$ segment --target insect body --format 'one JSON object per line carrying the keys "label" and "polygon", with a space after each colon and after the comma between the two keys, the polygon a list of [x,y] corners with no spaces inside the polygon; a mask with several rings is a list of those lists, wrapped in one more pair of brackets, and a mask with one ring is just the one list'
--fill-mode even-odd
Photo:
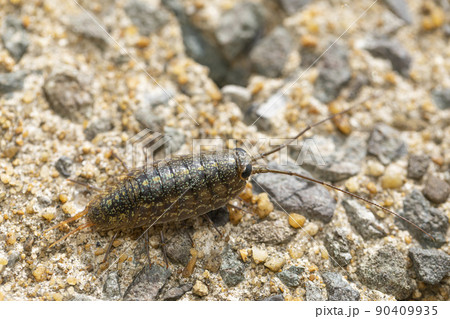
{"label": "insect body", "polygon": [[118,183],[92,199],[84,210],[73,217],[47,230],[47,231],[87,215],[88,222],[69,233],[51,245],[52,246],[83,228],[92,227],[99,231],[115,230],[116,232],[140,227],[150,227],[154,225],[175,221],[176,222],[202,215],[224,206],[241,192],[252,174],[265,173],[274,173],[295,176],[317,183],[342,192],[377,207],[398,217],[413,225],[432,238],[429,234],[408,220],[390,210],[359,196],[313,178],[292,172],[271,169],[260,166],[253,166],[257,160],[280,150],[312,128],[338,115],[349,111],[349,109],[307,127],[290,141],[265,153],[252,157],[245,151],[239,148],[226,152],[202,153],[196,156],[187,155],[157,162],[143,168],[134,170]]}

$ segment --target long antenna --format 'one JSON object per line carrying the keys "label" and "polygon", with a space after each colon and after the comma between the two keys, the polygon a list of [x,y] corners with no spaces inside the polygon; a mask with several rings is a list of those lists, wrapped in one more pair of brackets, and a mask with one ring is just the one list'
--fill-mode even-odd
{"label": "long antenna", "polygon": [[264,167],[253,167],[252,174],[265,173],[274,173],[287,175],[294,176],[328,187],[341,192],[358,199],[376,207],[397,217],[410,224],[424,233],[434,241],[435,241],[434,237],[417,225],[400,215],[380,205],[370,201],[362,197],[342,189],[328,183],[300,174],[292,172],[273,169],[271,169]]}

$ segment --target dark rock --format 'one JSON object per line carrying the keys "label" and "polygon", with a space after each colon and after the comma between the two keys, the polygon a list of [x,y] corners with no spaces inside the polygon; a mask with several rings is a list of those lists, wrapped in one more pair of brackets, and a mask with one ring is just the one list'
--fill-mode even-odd
{"label": "dark rock", "polygon": [[284,298],[282,294],[278,294],[280,295],[274,295],[267,297],[261,300],[264,301],[284,301]]}
{"label": "dark rock", "polygon": [[351,224],[363,238],[367,240],[371,239],[384,237],[387,233],[384,226],[379,222],[376,219],[372,212],[368,210],[365,206],[361,205],[357,200],[351,199],[345,199],[342,203]]}
{"label": "dark rock", "polygon": [[450,271],[450,259],[449,255],[441,251],[433,249],[423,249],[418,247],[414,247],[409,250],[409,256],[412,260],[414,269],[418,279],[428,284],[435,285],[439,283]]}
{"label": "dark rock", "polygon": [[287,30],[281,27],[277,27],[268,35],[256,44],[250,53],[250,59],[254,70],[262,75],[269,77],[279,77],[282,73],[283,69],[293,45],[293,39]]}
{"label": "dark rock", "polygon": [[186,51],[186,54],[197,62],[208,67],[210,71],[209,77],[222,87],[225,83],[226,79],[230,69],[229,63],[226,61],[220,48],[214,43],[189,21],[189,18],[185,12],[182,3],[178,0],[162,0],[162,3],[170,10],[174,13],[178,20],[182,33],[184,46]]}
{"label": "dark rock", "polygon": [[147,265],[137,274],[130,285],[127,289],[124,295],[123,299],[128,300],[151,301],[156,299],[161,289],[163,288],[171,274],[170,270],[167,269],[155,264],[152,264],[151,268]]}
{"label": "dark rock", "polygon": [[310,0],[279,0],[280,4],[283,9],[287,14],[291,15],[299,11],[306,5],[310,3],[312,1]]}
{"label": "dark rock", "polygon": [[322,274],[323,282],[324,280],[328,294],[328,301],[356,301],[360,300],[360,293],[352,288],[350,285],[340,274],[332,272],[326,272]]}
{"label": "dark rock", "polygon": [[430,157],[426,155],[411,155],[408,160],[407,175],[408,178],[419,180],[424,176],[427,170],[430,163]]}
{"label": "dark rock", "polygon": [[[256,193],[261,192],[266,192],[273,197],[273,204],[277,206],[281,205],[282,209],[288,212],[297,213],[301,214],[309,218],[318,219],[325,222],[329,222],[332,218],[335,210],[336,202],[330,194],[324,187],[297,177],[278,174],[267,173],[256,175],[252,180],[252,184]],[[273,169],[277,169],[290,171],[310,177],[312,177],[308,172],[293,164],[281,165],[271,162],[268,166]]]}
{"label": "dark rock", "polygon": [[103,49],[107,44],[109,39],[107,34],[88,14],[85,13],[72,17],[69,26],[72,32],[76,33],[84,38],[89,40],[96,44],[98,47]]}
{"label": "dark rock", "polygon": [[87,140],[91,141],[93,139],[99,134],[102,133],[109,131],[113,129],[113,124],[110,118],[104,117],[106,118],[101,118],[94,121],[89,124],[84,131]]}
{"label": "dark rock", "polygon": [[115,272],[111,272],[107,275],[103,288],[103,295],[105,299],[112,300],[116,300],[120,299],[121,296],[119,279],[118,274]]}
{"label": "dark rock", "polygon": [[229,212],[227,208],[224,207],[211,211],[207,214],[212,221],[215,226],[218,227],[226,225],[229,221]]}
{"label": "dark rock", "polygon": [[369,84],[370,84],[370,80],[369,79],[366,75],[360,73],[351,79],[351,80],[348,86],[348,91],[347,100],[352,101],[357,98],[357,97],[362,89],[364,87]]}
{"label": "dark rock", "polygon": [[300,284],[300,274],[304,271],[303,267],[292,266],[287,269],[277,274],[278,278],[287,286],[292,287],[298,287]]}
{"label": "dark rock", "polygon": [[429,200],[434,203],[439,204],[446,202],[448,197],[450,194],[450,186],[444,180],[432,175],[428,177],[428,178],[422,191],[423,195]]}
{"label": "dark rock", "polygon": [[397,16],[408,24],[412,24],[413,22],[412,14],[411,14],[407,1],[403,0],[384,0],[384,2],[391,11]]}
{"label": "dark rock", "polygon": [[277,220],[275,221],[265,220],[261,222],[253,225],[244,230],[242,236],[246,239],[253,242],[271,244],[275,245],[289,242],[296,233],[295,229],[289,226],[285,220]]}
{"label": "dark rock", "polygon": [[376,39],[369,41],[365,48],[368,51],[375,57],[386,59],[390,61],[393,69],[399,73],[404,76],[409,76],[409,72],[411,65],[412,59],[410,55],[406,50],[400,43],[395,40],[386,38],[380,38]]}
{"label": "dark rock", "polygon": [[23,25],[21,20],[17,17],[11,16],[9,15],[5,17],[4,22],[2,28],[2,39],[4,46],[13,58],[18,62],[26,52],[30,42],[26,30]]}
{"label": "dark rock", "polygon": [[70,158],[65,156],[62,156],[56,161],[55,166],[56,170],[64,177],[68,178],[71,174],[71,168],[73,164],[73,162]]}
{"label": "dark rock", "polygon": [[376,156],[384,165],[388,164],[392,161],[397,159],[402,155],[406,154],[406,145],[400,137],[398,131],[385,124],[378,124],[373,130],[369,138],[368,143],[368,149],[367,147],[368,154]]}
{"label": "dark rock", "polygon": [[190,249],[192,248],[192,244],[188,235],[186,231],[182,232],[180,230],[174,237],[170,238],[166,246],[166,251],[167,255],[172,262],[178,263],[184,266],[186,265],[190,259]]}
{"label": "dark rock", "polygon": [[432,91],[431,95],[435,105],[439,108],[444,110],[450,108],[450,88],[443,88],[441,89],[436,89]]}
{"label": "dark rock", "polygon": [[254,104],[250,106],[247,110],[245,114],[245,122],[250,125],[255,124],[260,130],[267,131],[271,129],[272,125],[271,121],[273,117],[280,113],[283,113],[286,107],[287,103],[287,99],[285,95],[280,91],[273,95],[265,102],[261,104]]}
{"label": "dark rock", "polygon": [[314,86],[314,96],[322,102],[325,103],[329,103],[339,96],[341,89],[351,80],[351,69],[348,60],[348,49],[344,46],[338,44],[334,44],[318,63],[319,75]]}
{"label": "dark rock", "polygon": [[352,256],[350,252],[349,240],[347,239],[347,235],[344,229],[339,228],[334,230],[332,234],[328,233],[325,238],[325,246],[328,252],[331,257],[332,263],[336,266],[344,267],[351,262]]}
{"label": "dark rock", "polygon": [[448,219],[446,215],[438,209],[432,207],[419,190],[414,190],[408,195],[407,195],[403,202],[403,211],[400,212],[400,215],[417,225],[432,236],[434,237],[435,241],[431,239],[424,233],[410,224],[402,220],[398,220],[398,222],[407,228],[422,245],[430,247],[439,247],[446,243],[446,235],[448,227]]}
{"label": "dark rock", "polygon": [[323,297],[321,289],[313,283],[309,281],[307,281],[305,285],[306,291],[306,300],[309,301],[325,301],[325,298]]}
{"label": "dark rock", "polygon": [[316,137],[304,140],[300,148],[300,153],[295,155],[297,147],[292,147],[291,158],[297,158],[296,163],[301,165],[305,169],[319,179],[334,182],[340,181],[346,179],[359,173],[361,168],[361,164],[366,154],[366,143],[364,139],[351,136],[344,140],[338,137],[329,138],[321,137]]}
{"label": "dark rock", "polygon": [[169,15],[167,11],[162,8],[152,6],[152,5],[147,2],[138,0],[130,0],[126,5],[124,9],[126,13],[131,20],[134,25],[138,27],[140,34],[146,36],[155,32],[162,28],[169,20]]}
{"label": "dark rock", "polygon": [[250,101],[252,96],[250,91],[246,88],[241,86],[235,85],[226,85],[228,86],[224,86],[221,90],[224,103],[225,102],[232,102],[234,103],[241,108],[244,112],[248,109],[248,105]]}
{"label": "dark rock", "polygon": [[3,94],[9,93],[23,89],[24,79],[26,77],[27,73],[23,71],[16,71],[18,72],[4,73],[0,73],[0,96]]}
{"label": "dark rock", "polygon": [[239,260],[236,253],[231,250],[230,246],[226,246],[222,254],[222,262],[220,270],[220,274],[222,278],[226,285],[230,287],[235,286],[244,280],[245,264]]}
{"label": "dark rock", "polygon": [[185,284],[181,286],[172,288],[167,291],[163,296],[161,299],[165,301],[174,301],[180,299],[184,294],[192,289],[193,285],[189,283],[190,284]]}
{"label": "dark rock", "polygon": [[93,102],[93,98],[90,92],[85,88],[82,85],[77,78],[73,75],[65,73],[57,73],[48,77],[45,82],[43,87],[46,98],[51,108],[59,115],[70,119],[74,121],[81,121],[86,118],[89,118]]}
{"label": "dark rock", "polygon": [[257,5],[251,2],[242,2],[244,3],[239,3],[231,9],[225,12],[221,17],[215,33],[218,43],[222,46],[223,52],[230,62],[240,54],[248,50],[262,30],[263,28],[263,19]]}
{"label": "dark rock", "polygon": [[394,295],[397,299],[402,300],[408,298],[415,288],[411,279],[408,275],[407,268],[407,263],[404,255],[394,247],[390,245],[377,249],[377,252],[365,254],[360,264],[358,264],[357,272],[356,272],[361,282],[368,286],[369,288],[378,290],[387,294]]}

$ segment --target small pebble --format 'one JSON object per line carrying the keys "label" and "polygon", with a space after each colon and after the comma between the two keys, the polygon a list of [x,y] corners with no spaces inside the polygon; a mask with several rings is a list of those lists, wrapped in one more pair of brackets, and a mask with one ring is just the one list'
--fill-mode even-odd
{"label": "small pebble", "polygon": [[308,223],[303,229],[306,233],[312,237],[313,237],[317,234],[319,230],[319,226],[317,224],[310,222],[312,223]]}
{"label": "small pebble", "polygon": [[268,268],[272,271],[274,272],[278,272],[284,265],[286,262],[287,261],[283,258],[277,257],[270,257],[264,264],[264,266]]}
{"label": "small pebble", "polygon": [[54,219],[55,217],[55,213],[52,211],[46,211],[44,212],[43,212],[41,216],[48,221],[50,221]]}
{"label": "small pebble", "polygon": [[246,249],[243,249],[239,250],[240,255],[243,262],[247,262],[248,258],[248,250]]}
{"label": "small pebble", "polygon": [[393,189],[398,188],[402,186],[404,182],[404,175],[401,168],[397,166],[392,165],[387,168],[384,174],[381,178],[381,184],[384,189]]}
{"label": "small pebble", "polygon": [[384,172],[385,168],[384,165],[383,165],[377,161],[369,160],[367,164],[367,174],[371,176],[377,177],[381,176]]}
{"label": "small pebble", "polygon": [[61,206],[62,209],[65,214],[73,216],[76,212],[76,208],[74,202],[67,202]]}
{"label": "small pebble", "polygon": [[305,224],[306,218],[299,214],[293,213],[289,215],[289,224],[294,228],[301,228]]}
{"label": "small pebble", "polygon": [[77,279],[74,277],[69,277],[68,276],[67,281],[68,284],[73,286],[77,284]]}
{"label": "small pebble", "polygon": [[192,289],[192,292],[196,295],[202,297],[208,295],[208,287],[202,282],[198,280],[197,280],[195,284]]}
{"label": "small pebble", "polygon": [[36,280],[36,281],[40,282],[45,280],[46,278],[46,268],[44,266],[40,265],[36,267],[36,269],[31,272]]}
{"label": "small pebble", "polygon": [[256,212],[261,219],[266,217],[274,210],[274,206],[273,205],[270,201],[267,193],[260,193],[262,194],[257,195],[257,207]]}
{"label": "small pebble", "polygon": [[6,234],[6,243],[9,245],[14,245],[16,242],[16,237],[15,233],[11,232],[10,232]]}
{"label": "small pebble", "polygon": [[434,203],[439,204],[446,202],[450,194],[450,185],[443,180],[435,176],[431,175],[428,178],[422,191],[425,197],[429,200]]}
{"label": "small pebble", "polygon": [[424,176],[429,166],[431,159],[428,155],[411,155],[408,160],[407,173],[407,177],[412,179],[419,180]]}
{"label": "small pebble", "polygon": [[265,250],[254,247],[252,249],[252,256],[255,263],[257,264],[265,262],[268,257],[268,253]]}

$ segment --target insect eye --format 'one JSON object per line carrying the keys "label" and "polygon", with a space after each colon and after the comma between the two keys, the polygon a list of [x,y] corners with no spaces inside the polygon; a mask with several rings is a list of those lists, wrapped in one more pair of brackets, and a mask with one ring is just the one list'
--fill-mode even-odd
{"label": "insect eye", "polygon": [[252,171],[252,166],[251,164],[247,164],[247,165],[244,170],[241,174],[241,177],[245,179],[246,179],[251,175]]}

